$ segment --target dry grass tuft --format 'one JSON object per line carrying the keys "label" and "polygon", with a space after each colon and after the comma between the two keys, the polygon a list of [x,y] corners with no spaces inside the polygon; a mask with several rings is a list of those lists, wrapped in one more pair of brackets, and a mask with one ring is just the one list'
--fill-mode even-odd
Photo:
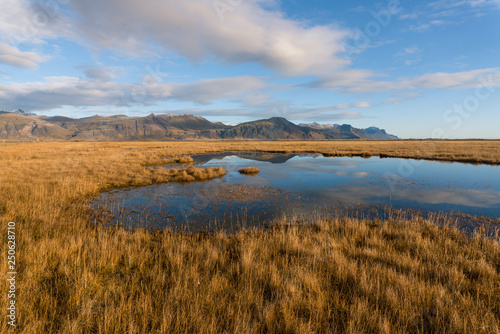
{"label": "dry grass tuft", "polygon": [[184,156],[186,157],[178,157],[169,159],[167,163],[173,163],[188,164],[192,164],[193,162],[193,158],[189,156]]}
{"label": "dry grass tuft", "polygon": [[245,168],[239,169],[239,173],[244,174],[248,174],[250,175],[259,173],[261,171],[256,167],[247,167]]}
{"label": "dry grass tuft", "polygon": [[212,167],[204,168],[188,167],[190,168],[178,169],[175,168],[171,169],[163,169],[165,168],[152,169],[153,179],[155,183],[178,182],[188,182],[208,180],[224,176],[228,173],[224,168],[220,167]]}
{"label": "dry grass tuft", "polygon": [[161,165],[174,164],[183,164],[188,165],[193,163],[193,158],[189,156],[180,156],[176,157],[171,157],[160,160],[153,162],[149,162],[144,165],[151,166]]}
{"label": "dry grass tuft", "polygon": [[[309,142],[97,143],[33,143],[0,145],[0,218],[5,230],[7,221],[16,221],[18,333],[266,333],[399,333],[403,332],[498,333],[500,329],[500,246],[498,239],[489,239],[477,233],[469,237],[451,227],[439,227],[431,220],[391,217],[384,221],[369,221],[350,219],[321,220],[310,226],[301,226],[292,219],[282,220],[270,231],[250,230],[235,234],[186,234],[112,228],[91,224],[88,204],[101,192],[112,188],[216,177],[224,171],[189,168],[173,171],[148,169],[144,164],[161,162],[163,155],[180,156],[217,151],[252,150],[270,150],[329,153],[341,155],[366,153],[468,160],[500,162],[500,145],[496,142],[352,142]],[[7,254],[7,233],[1,233],[0,253]],[[6,319],[0,322],[0,333],[9,332]],[[0,290],[6,293],[8,282],[0,279]],[[7,268],[7,255],[0,259],[1,268]],[[2,292],[1,303],[6,306],[7,294]]]}

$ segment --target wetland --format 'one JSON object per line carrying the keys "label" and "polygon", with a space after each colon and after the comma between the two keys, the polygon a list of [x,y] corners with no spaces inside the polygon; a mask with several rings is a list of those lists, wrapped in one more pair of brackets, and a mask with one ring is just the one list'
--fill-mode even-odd
{"label": "wetland", "polygon": [[[224,168],[228,173],[220,177],[200,182],[173,182],[118,189],[103,193],[94,205],[107,213],[111,224],[122,224],[129,227],[149,227],[157,229],[170,228],[175,230],[200,231],[223,230],[234,231],[242,227],[259,227],[284,216],[304,221],[321,216],[349,216],[379,218],[386,218],[388,208],[421,214],[442,213],[453,215],[470,230],[475,217],[483,217],[495,222],[500,215],[500,166],[394,158],[332,157],[311,153],[293,154],[258,152],[221,152],[195,155],[190,158],[166,160],[167,164],[151,168],[185,168],[187,163],[198,168]],[[241,172],[241,169],[255,168],[260,172],[247,174]]]}

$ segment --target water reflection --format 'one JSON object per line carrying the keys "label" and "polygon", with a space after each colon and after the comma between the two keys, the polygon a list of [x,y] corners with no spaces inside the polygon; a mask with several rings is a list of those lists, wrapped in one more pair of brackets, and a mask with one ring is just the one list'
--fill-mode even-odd
{"label": "water reflection", "polygon": [[[221,165],[229,171],[225,178],[201,183],[179,184],[174,183],[114,191],[104,194],[96,205],[106,205],[112,222],[121,222],[130,226],[178,227],[187,225],[190,230],[203,229],[207,226],[234,229],[234,224],[243,222],[247,225],[255,226],[284,214],[309,215],[320,207],[337,210],[340,203],[346,207],[361,205],[366,208],[389,206],[396,208],[407,208],[428,211],[441,211],[480,215],[496,218],[500,217],[500,167],[487,165],[472,165],[396,159],[334,157],[329,158],[316,154],[283,154],[244,152],[227,152],[193,156],[195,165],[205,167]],[[239,174],[238,169],[253,166],[260,168],[260,173],[251,177]],[[410,173],[401,171],[401,166],[410,164],[414,166]]]}

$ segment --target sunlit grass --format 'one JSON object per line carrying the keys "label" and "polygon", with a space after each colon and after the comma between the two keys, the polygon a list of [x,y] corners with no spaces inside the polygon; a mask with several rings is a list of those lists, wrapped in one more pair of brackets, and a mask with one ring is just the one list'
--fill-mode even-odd
{"label": "sunlit grass", "polygon": [[[451,227],[438,226],[433,219],[392,217],[382,221],[351,219],[318,219],[313,225],[301,226],[291,217],[276,222],[275,227],[265,232],[258,230],[242,231],[236,234],[188,234],[112,228],[91,224],[89,203],[103,191],[118,187],[139,186],[162,182],[202,180],[222,176],[224,169],[179,168],[172,171],[162,168],[147,168],[167,159],[217,151],[238,151],[320,152],[335,155],[378,155],[496,163],[500,162],[500,142],[358,142],[324,142],[56,143],[0,144],[0,221],[16,221],[18,258],[18,333],[143,333],[156,332],[211,333],[236,332],[345,333],[377,332],[392,333],[411,332],[496,333],[500,332],[500,246],[497,238],[487,238],[478,233],[469,237]],[[1,252],[6,255],[6,233],[2,233]],[[8,258],[2,255],[0,262],[5,273]],[[1,332],[8,332],[6,319],[0,322]],[[1,279],[0,290],[7,292],[7,282]],[[2,305],[6,305],[8,294],[2,293]]]}

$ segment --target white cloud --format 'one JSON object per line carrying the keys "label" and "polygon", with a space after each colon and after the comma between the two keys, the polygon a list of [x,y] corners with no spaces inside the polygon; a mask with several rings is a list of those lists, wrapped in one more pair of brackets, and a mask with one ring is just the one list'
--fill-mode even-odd
{"label": "white cloud", "polygon": [[420,88],[429,89],[433,88],[444,89],[465,89],[474,88],[482,84],[481,79],[482,78],[486,79],[486,76],[491,75],[493,76],[493,80],[492,84],[496,86],[500,83],[500,68],[488,68],[484,69],[453,73],[447,73],[443,72],[439,73],[433,73],[414,78],[400,80],[393,83],[386,83],[392,89],[416,89]]}
{"label": "white cloud", "polygon": [[13,66],[27,68],[38,68],[38,63],[42,62],[46,59],[34,52],[24,52],[20,50],[16,47],[0,42],[0,63],[2,63]]}
{"label": "white cloud", "polygon": [[38,44],[45,43],[45,39],[55,38],[59,36],[70,35],[70,30],[67,20],[68,18],[60,14],[61,7],[58,1],[43,1],[31,2],[27,0],[1,0],[0,21],[0,35],[4,41],[12,45],[15,45],[22,42],[26,42]]}
{"label": "white cloud", "polygon": [[286,105],[286,109],[281,112],[277,112],[271,108],[267,108],[260,107],[250,110],[246,108],[244,109],[207,109],[193,108],[155,112],[159,113],[190,114],[207,117],[243,117],[250,120],[263,119],[274,117],[284,117],[291,121],[301,120],[330,122],[334,122],[344,120],[349,120],[366,118],[365,116],[356,111],[346,111],[325,113],[328,109],[330,111],[343,110],[336,106],[321,108],[303,108]]}
{"label": "white cloud", "polygon": [[408,47],[403,50],[408,54],[414,54],[420,52],[419,48],[416,46],[411,46],[413,47]]}
{"label": "white cloud", "polygon": [[398,17],[400,20],[415,19],[419,17],[419,12],[413,12],[411,13],[403,14]]}
{"label": "white cloud", "polygon": [[[306,108],[298,106],[288,105],[282,109],[282,114],[277,116],[281,116],[291,120],[325,121],[330,122],[342,120],[357,119],[365,118],[366,117],[359,112],[350,109],[367,108],[372,107],[371,103],[365,102],[357,102],[353,103],[343,103],[331,106],[310,108]],[[269,117],[276,115],[269,114],[269,109],[264,107],[265,108],[261,108],[263,114]]]}
{"label": "white cloud", "polygon": [[409,30],[420,32],[422,32],[430,30],[432,27],[437,26],[447,25],[452,23],[452,22],[441,20],[432,20],[428,22],[423,24],[417,25],[410,25]]}
{"label": "white cloud", "polygon": [[389,105],[387,104],[396,105],[400,105],[400,104],[405,101],[402,99],[392,98],[390,98],[385,100],[381,103],[384,105]]}
{"label": "white cloud", "polygon": [[[26,0],[2,0],[0,15],[0,62],[18,67],[35,68],[46,58],[36,53],[22,51],[16,46],[22,43],[41,44],[52,38],[63,37],[95,49],[121,51],[130,55],[147,56],[167,50],[195,62],[218,61],[231,64],[252,62],[257,63],[286,76],[314,76],[315,80],[309,87],[352,93],[432,89],[464,89],[475,87],[480,76],[492,75],[495,86],[500,82],[500,70],[496,68],[454,73],[432,73],[413,78],[376,80],[381,75],[373,71],[349,68],[350,62],[343,55],[346,40],[353,37],[352,31],[331,25],[316,26],[293,20],[268,5],[277,1],[247,0],[225,13],[222,21],[213,6],[213,0],[145,0],[140,2],[131,0],[73,0],[66,6],[58,5],[59,2],[30,2]],[[89,66],[81,68],[87,79],[68,77],[49,78],[45,81],[14,84],[10,86],[0,86],[0,97],[7,105],[34,110],[44,110],[66,106],[147,105],[170,99],[175,99],[210,105],[214,100],[233,99],[249,107],[267,108],[272,105],[271,97],[263,90],[272,87],[259,78],[248,76],[203,80],[186,84],[153,83],[129,84],[112,82],[118,72],[106,67]],[[462,12],[465,6],[483,9],[499,0],[475,0],[459,1],[441,0],[420,8],[425,21],[414,21],[413,29],[423,31],[433,26],[446,24],[442,17]],[[420,60],[421,50],[411,45],[402,51],[406,58],[399,59],[409,65]],[[370,107],[369,102],[329,107],[329,111]],[[321,110],[296,108],[293,112],[302,115],[308,112],[322,118]],[[419,15],[406,14],[400,18],[419,19]],[[61,15],[68,10],[73,10],[70,15]],[[262,114],[269,113],[262,108]]]}
{"label": "white cloud", "polygon": [[191,101],[202,104],[208,104],[215,99],[225,99],[237,97],[247,92],[250,92],[264,88],[265,85],[260,78],[249,76],[240,76],[242,77],[224,78],[203,80],[190,84],[180,84],[172,85],[172,89],[171,92],[174,97],[181,100]]}
{"label": "white cloud", "polygon": [[240,98],[249,92],[263,88],[266,84],[256,77],[238,77],[204,80],[188,84],[155,83],[129,84],[91,80],[85,80],[73,77],[50,77],[42,82],[32,82],[7,85],[0,84],[0,99],[2,103],[0,109],[9,109],[20,108],[38,111],[67,107],[112,106],[148,105],[162,101],[175,99],[203,104],[208,104],[215,100],[236,98]]}
{"label": "white cloud", "polygon": [[312,83],[312,87],[328,88],[334,90],[341,90],[348,93],[382,92],[387,91],[427,89],[466,89],[475,88],[482,85],[486,82],[489,87],[500,87],[500,68],[487,68],[483,69],[453,73],[432,73],[412,78],[405,78],[393,81],[377,81],[371,80],[370,73],[359,73],[356,79],[350,81],[343,77],[339,78],[335,76],[327,78],[323,78]]}
{"label": "white cloud", "polygon": [[[400,15],[398,19],[405,20],[415,20],[419,23],[409,25],[407,30],[419,32],[426,32],[437,26],[462,24],[466,22],[471,18],[479,17],[485,15],[493,10],[500,9],[500,0],[464,0],[460,1],[454,0],[437,0],[418,7],[412,12]],[[446,21],[442,18],[448,18]]]}
{"label": "white cloud", "polygon": [[26,0],[1,0],[0,5],[0,63],[18,67],[37,69],[39,63],[47,60],[48,56],[43,56],[34,52],[20,51],[19,46],[46,44],[46,40],[63,36],[69,36],[70,32],[68,18],[60,15],[61,7],[57,1],[41,1],[33,2]]}
{"label": "white cloud", "polygon": [[290,120],[330,121],[329,122],[341,120],[366,118],[366,117],[357,111],[351,109],[368,108],[372,106],[370,102],[365,102],[343,103],[335,105],[323,107],[308,107],[296,106],[286,102],[274,101],[259,106],[252,110],[251,114],[254,119],[256,114],[263,118],[277,116],[284,117]]}
{"label": "white cloud", "polygon": [[361,5],[350,9],[351,11],[358,12],[366,12],[368,10],[367,7]]}
{"label": "white cloud", "polygon": [[86,81],[71,77],[48,77],[45,81],[39,82],[31,82],[7,85],[0,85],[0,98],[2,101],[2,108],[8,109],[20,107],[29,110],[45,110],[59,108],[65,106],[88,106],[113,105],[113,101],[118,101],[127,89],[132,89],[134,85],[129,85],[113,83],[105,83],[94,81]]}
{"label": "white cloud", "polygon": [[90,79],[95,80],[106,82],[110,81],[117,77],[117,76],[113,69],[109,68],[102,67],[88,66],[78,66],[77,69],[81,70],[85,75],[86,77]]}
{"label": "white cloud", "polygon": [[352,105],[352,107],[359,108],[368,108],[372,107],[372,104],[368,102],[357,102]]}
{"label": "white cloud", "polygon": [[410,46],[412,47],[407,47],[402,51],[395,54],[395,57],[404,59],[404,63],[408,66],[420,62],[422,59],[422,50],[417,46]]}
{"label": "white cloud", "polygon": [[256,93],[254,94],[250,94],[243,97],[243,98],[239,101],[245,105],[252,106],[263,104],[271,99],[271,97],[265,93]]}
{"label": "white cloud", "polygon": [[499,5],[500,1],[496,0],[464,0],[460,1],[454,0],[440,0],[429,3],[427,6],[437,10],[445,9],[447,10],[455,7],[466,6],[474,8],[479,7],[486,7],[495,6]]}
{"label": "white cloud", "polygon": [[210,58],[229,63],[257,62],[279,73],[287,75],[314,75],[336,70],[348,65],[348,61],[341,56],[345,39],[349,37],[350,32],[333,26],[319,26],[307,27],[300,23],[286,18],[279,12],[267,10],[262,7],[267,1],[247,0],[224,14],[224,20],[220,20],[219,16],[213,5],[213,0],[194,0],[188,1],[166,0],[151,0],[137,1],[109,0],[104,3],[99,0],[75,0],[71,2],[78,14],[78,30],[100,47],[126,51],[130,54],[141,55],[143,50],[149,50],[160,45],[173,53],[180,54],[195,62]]}
{"label": "white cloud", "polygon": [[334,73],[330,74],[326,74],[320,77],[313,82],[310,86],[314,88],[325,88],[333,90],[342,90],[347,87],[351,87],[355,86],[360,83],[365,83],[370,78],[376,76],[376,73],[370,70],[356,70],[351,70],[341,71]]}
{"label": "white cloud", "polygon": [[334,122],[344,120],[350,120],[366,118],[362,114],[356,111],[348,111],[346,112],[340,112],[325,114],[312,115],[306,112],[301,115],[302,119],[309,119],[315,121],[321,121]]}

